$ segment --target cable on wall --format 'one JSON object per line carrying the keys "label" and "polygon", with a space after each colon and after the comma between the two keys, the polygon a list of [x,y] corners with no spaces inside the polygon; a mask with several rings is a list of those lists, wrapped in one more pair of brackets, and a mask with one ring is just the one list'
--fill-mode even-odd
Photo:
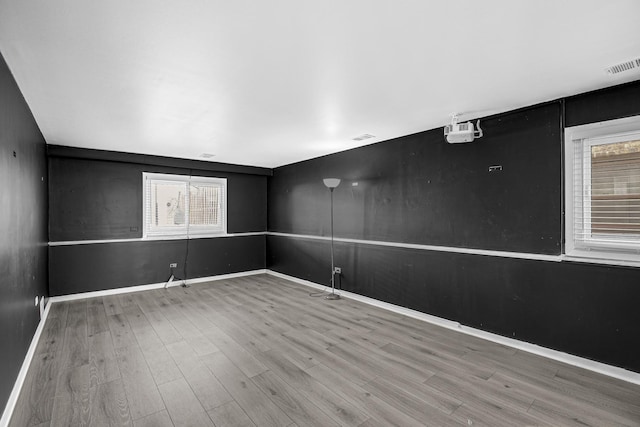
{"label": "cable on wall", "polygon": [[[189,286],[187,283],[188,273],[187,274],[188,268],[188,259],[190,240],[190,230],[191,222],[187,216],[187,221],[188,221],[187,225],[186,244],[184,260],[184,265],[183,270],[184,276],[183,283],[180,285],[185,288]],[[188,194],[184,196],[188,198],[190,193],[191,187],[191,180],[193,176],[193,169],[189,169],[189,181]]]}
{"label": "cable on wall", "polygon": [[[183,270],[183,278],[176,277],[174,273],[174,267],[171,267],[171,273],[170,277],[163,288],[167,289],[171,283],[175,280],[181,280],[182,282],[180,286],[186,288],[190,286],[187,284],[188,276],[188,260],[190,240],[190,227],[191,225],[188,217],[187,216],[186,239],[186,244],[184,257]],[[189,184],[188,191],[190,191],[191,180],[193,176],[193,169],[189,169]],[[187,194],[185,197],[189,197]]]}

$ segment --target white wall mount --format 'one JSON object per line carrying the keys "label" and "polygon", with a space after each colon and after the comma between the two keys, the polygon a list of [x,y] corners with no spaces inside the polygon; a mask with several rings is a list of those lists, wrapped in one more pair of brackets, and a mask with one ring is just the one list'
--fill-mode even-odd
{"label": "white wall mount", "polygon": [[479,120],[477,120],[475,127],[472,122],[459,123],[459,113],[453,113],[452,116],[451,124],[444,126],[444,135],[448,143],[461,143],[472,142],[475,138],[479,138],[483,136],[483,132],[479,124]]}

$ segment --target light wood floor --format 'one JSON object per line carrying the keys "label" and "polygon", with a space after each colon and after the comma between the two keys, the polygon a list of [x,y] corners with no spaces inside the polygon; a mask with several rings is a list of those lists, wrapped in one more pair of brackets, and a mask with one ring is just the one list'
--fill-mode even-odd
{"label": "light wood floor", "polygon": [[640,387],[348,300],[333,301],[309,297],[310,288],[263,275],[217,282],[62,303],[53,304],[10,426],[132,425],[137,426],[366,426],[463,425],[518,426],[523,425],[640,426]]}

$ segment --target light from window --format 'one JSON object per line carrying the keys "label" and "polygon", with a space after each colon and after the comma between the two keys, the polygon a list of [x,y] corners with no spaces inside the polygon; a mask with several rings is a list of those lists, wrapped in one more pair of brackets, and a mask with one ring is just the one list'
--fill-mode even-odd
{"label": "light from window", "polygon": [[143,173],[144,187],[144,237],[182,237],[226,234],[226,179],[175,175]]}
{"label": "light from window", "polygon": [[606,259],[639,261],[640,245],[640,117],[630,118],[567,129],[566,140],[567,147],[566,154],[567,161],[566,190],[567,223],[566,254]]}
{"label": "light from window", "polygon": [[640,238],[640,139],[638,140],[596,145],[591,146],[591,227],[592,237],[611,238],[628,238],[636,240]]}

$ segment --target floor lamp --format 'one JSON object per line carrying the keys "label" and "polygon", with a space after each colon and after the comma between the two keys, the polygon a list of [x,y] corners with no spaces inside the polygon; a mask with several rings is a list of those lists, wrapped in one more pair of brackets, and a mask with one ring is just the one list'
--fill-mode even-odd
{"label": "floor lamp", "polygon": [[332,290],[330,294],[325,297],[326,299],[331,300],[335,300],[340,299],[340,295],[335,293],[335,277],[334,254],[334,242],[333,209],[333,192],[336,187],[340,184],[341,180],[337,178],[324,178],[323,181],[325,186],[329,188],[331,195],[331,282]]}

